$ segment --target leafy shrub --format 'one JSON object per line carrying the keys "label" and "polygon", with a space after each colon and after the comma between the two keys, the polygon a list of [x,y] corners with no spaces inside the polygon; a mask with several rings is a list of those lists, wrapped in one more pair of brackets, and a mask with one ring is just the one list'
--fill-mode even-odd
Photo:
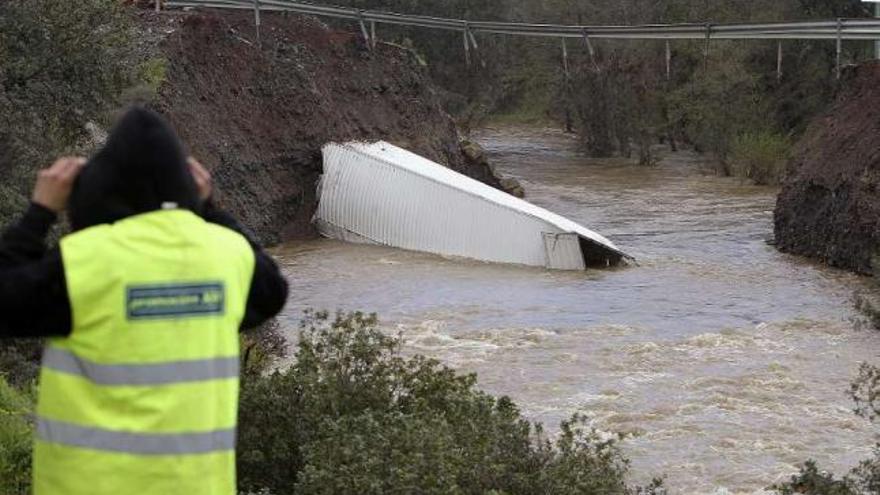
{"label": "leafy shrub", "polygon": [[273,319],[268,321],[258,328],[241,334],[240,341],[242,374],[258,376],[273,369],[281,359],[287,356],[289,346],[285,337],[281,332],[277,320]]}
{"label": "leafy shrub", "polygon": [[876,260],[872,260],[875,284],[865,289],[856,292],[854,299],[856,309],[862,313],[873,327],[880,330],[880,270]]}
{"label": "leafy shrub", "polygon": [[132,82],[132,74],[127,64],[133,53],[133,26],[117,0],[84,0],[76,3],[75,9],[65,0],[7,0],[0,8],[0,43],[4,66],[2,86],[12,103],[27,112],[33,123],[46,130],[52,129],[57,138],[74,141],[82,133],[85,120],[96,115],[108,105],[112,97]]}
{"label": "leafy shrub", "polygon": [[775,185],[780,183],[786,164],[791,146],[789,140],[782,136],[771,132],[749,132],[741,135],[735,139],[732,145],[732,175],[748,178],[760,185]]}
{"label": "leafy shrub", "polygon": [[161,85],[166,81],[168,68],[168,61],[163,58],[152,58],[140,64],[138,68],[138,72],[141,80],[152,90],[156,92],[160,89]]}
{"label": "leafy shrub", "polygon": [[773,122],[767,120],[773,113],[773,100],[768,97],[759,71],[752,71],[749,66],[752,52],[746,44],[720,42],[717,46],[723,46],[724,57],[710,56],[710,60],[705,59],[704,46],[686,45],[676,47],[675,59],[678,67],[673,69],[674,78],[665,99],[671,134],[676,134],[697,151],[711,154],[717,161],[719,174],[732,175],[729,165],[736,137],[757,129],[773,128]]}
{"label": "leafy shrub", "polygon": [[873,421],[880,417],[880,368],[863,362],[860,367],[858,376],[851,385],[850,394],[856,405],[855,413],[860,416]]}
{"label": "leafy shrub", "polygon": [[848,478],[840,479],[836,479],[832,473],[821,472],[814,461],[807,461],[798,474],[793,476],[789,482],[771,487],[781,495],[792,495],[796,494],[811,495],[857,495],[858,493],[852,485],[852,482]]}
{"label": "leafy shrub", "polygon": [[32,433],[33,429],[30,417],[33,407],[33,399],[32,394],[26,394],[18,391],[7,383],[4,378],[0,375],[0,493],[7,495],[23,495],[29,493],[30,477]]}
{"label": "leafy shrub", "polygon": [[[238,470],[240,491],[253,493],[264,490],[276,495],[356,493],[507,494],[624,494],[634,492],[623,481],[629,466],[618,450],[615,439],[605,439],[586,426],[583,417],[562,424],[562,433],[555,443],[546,438],[540,426],[528,423],[508,397],[495,398],[476,389],[475,375],[461,375],[429,358],[400,356],[401,339],[384,335],[377,327],[376,317],[355,313],[330,317],[326,312],[306,315],[292,367],[266,376],[250,374],[243,380],[240,412]],[[659,482],[648,490],[659,490]]]}
{"label": "leafy shrub", "polygon": [[85,124],[90,121],[103,123],[123,89],[136,82],[137,75],[133,69],[134,49],[134,29],[129,17],[117,0],[82,0],[73,5],[65,0],[7,0],[0,3],[0,183],[0,222],[5,224],[25,203],[37,168],[46,164],[56,155],[76,150],[86,137]]}
{"label": "leafy shrub", "polygon": [[862,313],[867,319],[870,325],[874,328],[880,330],[880,306],[877,305],[876,300],[877,300],[876,296],[870,297],[863,295],[856,295],[856,309]]}
{"label": "leafy shrub", "polygon": [[875,449],[873,458],[863,461],[847,475],[839,479],[830,473],[819,470],[814,461],[808,461],[801,468],[799,473],[791,478],[789,482],[772,487],[781,495],[801,494],[806,495],[875,495],[880,494],[880,444]]}
{"label": "leafy shrub", "polygon": [[32,385],[36,379],[39,371],[39,365],[42,352],[42,339],[8,339],[0,341],[0,373],[10,385],[20,389],[24,389]]}
{"label": "leafy shrub", "polygon": [[870,459],[863,461],[851,472],[850,482],[854,485],[858,493],[869,494],[880,494],[880,444],[874,447],[874,457]]}

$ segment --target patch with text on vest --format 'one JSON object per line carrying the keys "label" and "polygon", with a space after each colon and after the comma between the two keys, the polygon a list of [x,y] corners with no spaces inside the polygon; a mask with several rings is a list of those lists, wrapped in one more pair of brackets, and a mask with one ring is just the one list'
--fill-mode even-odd
{"label": "patch with text on vest", "polygon": [[127,319],[132,320],[155,319],[173,319],[223,314],[225,310],[225,285],[221,282],[206,282],[204,283],[180,283],[158,284],[127,287],[126,291]]}

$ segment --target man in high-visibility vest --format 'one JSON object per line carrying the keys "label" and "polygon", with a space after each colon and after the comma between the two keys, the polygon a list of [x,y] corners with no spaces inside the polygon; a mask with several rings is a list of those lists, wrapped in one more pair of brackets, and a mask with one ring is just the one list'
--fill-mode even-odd
{"label": "man in high-visibility vest", "polygon": [[[199,163],[185,155],[176,134],[162,118],[149,110],[134,108],[121,118],[104,147],[88,162],[80,158],[63,158],[39,174],[30,208],[0,239],[0,337],[48,337],[43,357],[35,422],[34,491],[36,495],[235,494],[235,448],[239,375],[239,330],[254,327],[280,312],[287,297],[287,285],[273,260],[245,235],[235,221],[211,204],[211,176]],[[58,215],[67,210],[73,233],[62,238],[59,249],[46,250],[45,237]]]}

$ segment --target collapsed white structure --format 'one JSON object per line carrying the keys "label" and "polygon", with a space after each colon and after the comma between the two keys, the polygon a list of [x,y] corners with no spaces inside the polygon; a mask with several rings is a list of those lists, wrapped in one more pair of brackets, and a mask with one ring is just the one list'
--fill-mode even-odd
{"label": "collapsed white structure", "polygon": [[393,145],[381,141],[373,143],[350,142],[344,144],[330,143],[323,147],[324,172],[319,191],[319,205],[315,220],[322,236],[346,241],[383,245],[424,252],[493,262],[518,264],[566,270],[582,270],[588,267],[616,265],[628,257],[606,238],[574,222]]}

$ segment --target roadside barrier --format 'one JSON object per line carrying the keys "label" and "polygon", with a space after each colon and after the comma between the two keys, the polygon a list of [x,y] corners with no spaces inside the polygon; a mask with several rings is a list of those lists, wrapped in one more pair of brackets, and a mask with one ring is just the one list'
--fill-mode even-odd
{"label": "roadside barrier", "polygon": [[[470,51],[478,49],[475,33],[520,36],[581,39],[592,49],[590,39],[669,40],[706,40],[706,58],[711,40],[779,40],[778,74],[781,78],[782,40],[836,40],[836,76],[840,78],[841,50],[843,40],[869,40],[880,41],[880,19],[838,19],[821,21],[715,24],[668,24],[625,26],[602,26],[542,24],[477,21],[404,14],[309,3],[289,0],[169,0],[163,4],[167,8],[204,8],[253,10],[259,42],[260,11],[279,11],[356,21],[369,47],[376,47],[376,24],[387,24],[462,32],[466,59],[471,60]],[[157,10],[161,4],[157,0]]]}

